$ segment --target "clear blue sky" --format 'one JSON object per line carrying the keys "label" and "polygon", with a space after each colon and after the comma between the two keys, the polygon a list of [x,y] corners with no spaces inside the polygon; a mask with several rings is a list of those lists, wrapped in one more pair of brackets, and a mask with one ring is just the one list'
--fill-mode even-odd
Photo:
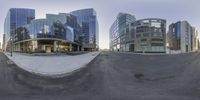
{"label": "clear blue sky", "polygon": [[198,28],[198,29],[200,33],[200,0],[0,0],[0,8],[1,6],[0,13],[0,41],[2,41],[2,37],[4,21],[6,14],[10,7],[11,8],[32,8],[36,10],[36,18],[44,18],[46,13],[51,13],[56,14],[60,12],[66,13],[74,10],[86,8],[93,8],[97,11],[99,24],[99,36],[100,48],[108,48],[109,46],[109,29],[116,17],[119,12],[124,12],[129,13],[133,15],[135,15],[136,19],[140,19],[150,17],[155,17],[162,18],[167,20],[167,28],[170,23],[175,22],[181,20],[186,20],[192,25]]}

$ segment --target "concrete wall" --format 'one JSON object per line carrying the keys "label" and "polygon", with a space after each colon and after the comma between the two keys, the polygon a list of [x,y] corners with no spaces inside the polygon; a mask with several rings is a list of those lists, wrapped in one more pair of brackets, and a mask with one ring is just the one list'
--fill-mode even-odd
{"label": "concrete wall", "polygon": [[191,27],[189,23],[185,21],[181,22],[181,51],[184,52],[191,52],[192,51],[191,48],[191,40],[190,42],[191,39],[190,34],[192,34],[191,31]]}

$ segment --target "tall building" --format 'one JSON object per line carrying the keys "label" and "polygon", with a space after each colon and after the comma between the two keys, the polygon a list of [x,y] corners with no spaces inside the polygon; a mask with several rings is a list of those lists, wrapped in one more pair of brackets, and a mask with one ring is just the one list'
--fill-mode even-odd
{"label": "tall building", "polygon": [[199,43],[198,32],[196,28],[194,27],[192,27],[192,51],[197,51],[199,49],[199,45],[198,47]]}
{"label": "tall building", "polygon": [[128,36],[129,32],[129,27],[130,23],[135,22],[133,21],[137,21],[136,20],[135,16],[125,13],[119,13],[116,19],[112,25],[110,29],[110,35],[109,33],[110,43],[110,50],[115,51],[129,51],[132,49],[128,47],[132,47],[132,43],[130,42],[133,42],[133,38],[135,37],[130,37]]}
{"label": "tall building", "polygon": [[42,19],[36,19],[32,20],[29,24],[23,26],[16,29],[16,37],[13,41],[14,49],[14,51],[25,52],[57,52],[74,51],[78,51],[80,44],[74,42],[74,35],[73,28],[67,25],[66,26],[67,19],[66,14],[46,14],[46,18]]}
{"label": "tall building", "polygon": [[99,48],[99,33],[98,24],[96,12],[94,9],[90,8],[88,9],[83,9],[74,11],[69,14],[71,14],[77,17],[78,24],[79,24],[81,28],[81,32],[80,37],[81,35],[80,39],[81,38],[82,49],[87,50],[94,50]]}
{"label": "tall building", "polygon": [[68,26],[73,28],[74,36],[74,42],[81,44],[81,27],[78,23],[77,21],[77,17],[71,14],[66,14],[67,20],[66,19],[67,23],[66,21],[65,26]]}
{"label": "tall building", "polygon": [[12,37],[15,38],[14,34],[15,34],[17,28],[21,27],[22,26],[30,23],[31,21],[31,20],[35,19],[35,10],[31,9],[19,8],[13,8],[9,9],[9,10],[5,19],[4,25],[5,41],[5,45],[7,50],[9,49],[10,43],[11,42],[9,42]]}
{"label": "tall building", "polygon": [[3,34],[3,39],[2,50],[5,51],[5,34]]}
{"label": "tall building", "polygon": [[11,8],[9,11],[5,21],[5,27],[4,27],[6,35],[5,36],[5,43],[7,50],[7,51],[11,50],[11,45],[13,51],[22,52],[60,52],[75,51],[84,50],[88,51],[96,50],[98,47],[98,24],[96,16],[96,12],[92,9],[87,9],[75,11],[71,13],[48,14],[46,14],[46,18],[40,19],[34,19],[35,17],[35,11],[31,9],[30,9]]}
{"label": "tall building", "polygon": [[169,47],[168,45],[169,49],[174,50],[179,50],[181,47],[180,43],[181,41],[180,42],[181,38],[181,34],[180,36],[181,32],[181,22],[179,21],[180,22],[173,23],[169,25],[169,30],[167,36],[167,38],[168,36],[167,41],[169,45]]}
{"label": "tall building", "polygon": [[174,50],[182,52],[182,53],[196,51],[198,48],[198,34],[197,30],[193,27],[186,21],[178,21],[178,22],[170,24],[169,27],[168,38],[169,48],[170,50]]}
{"label": "tall building", "polygon": [[150,18],[138,20],[136,20],[134,16],[129,14],[123,13],[119,13],[116,20],[115,21],[112,25],[110,29],[110,50],[115,51],[122,51],[141,52],[155,52],[164,53],[166,48],[165,49],[166,39],[166,20],[157,18]]}

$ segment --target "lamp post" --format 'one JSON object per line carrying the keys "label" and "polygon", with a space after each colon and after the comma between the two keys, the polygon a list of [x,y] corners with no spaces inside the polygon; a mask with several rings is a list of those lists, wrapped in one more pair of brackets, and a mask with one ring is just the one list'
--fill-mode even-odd
{"label": "lamp post", "polygon": [[12,49],[13,46],[13,40],[11,36],[11,49],[10,54],[11,52],[11,58],[12,56],[13,47]]}
{"label": "lamp post", "polygon": [[[10,54],[11,52],[11,58],[13,55],[13,41],[14,33],[12,33],[11,36],[10,40],[11,38],[11,49]],[[16,34],[16,29],[15,32]]]}

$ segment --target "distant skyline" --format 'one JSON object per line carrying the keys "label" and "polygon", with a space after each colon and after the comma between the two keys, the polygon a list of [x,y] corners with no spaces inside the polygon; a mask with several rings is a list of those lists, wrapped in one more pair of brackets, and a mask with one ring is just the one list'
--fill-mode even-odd
{"label": "distant skyline", "polygon": [[159,18],[166,19],[167,21],[167,28],[168,30],[168,25],[174,22],[185,20],[186,20],[193,26],[197,28],[200,33],[200,12],[198,11],[200,8],[200,1],[198,0],[182,0],[178,1],[170,0],[8,0],[1,0],[0,7],[1,7],[0,12],[1,12],[0,17],[0,41],[2,44],[2,40],[4,31],[4,21],[7,13],[10,8],[28,8],[35,9],[36,11],[36,19],[41,18],[45,18],[46,14],[49,13],[55,14],[62,13],[68,13],[75,10],[87,8],[94,8],[96,11],[99,24],[99,42],[100,48],[104,49],[105,48],[109,48],[109,31],[110,27],[116,18],[119,12],[121,12],[128,13],[133,15],[137,18],[135,19],[152,18]]}

